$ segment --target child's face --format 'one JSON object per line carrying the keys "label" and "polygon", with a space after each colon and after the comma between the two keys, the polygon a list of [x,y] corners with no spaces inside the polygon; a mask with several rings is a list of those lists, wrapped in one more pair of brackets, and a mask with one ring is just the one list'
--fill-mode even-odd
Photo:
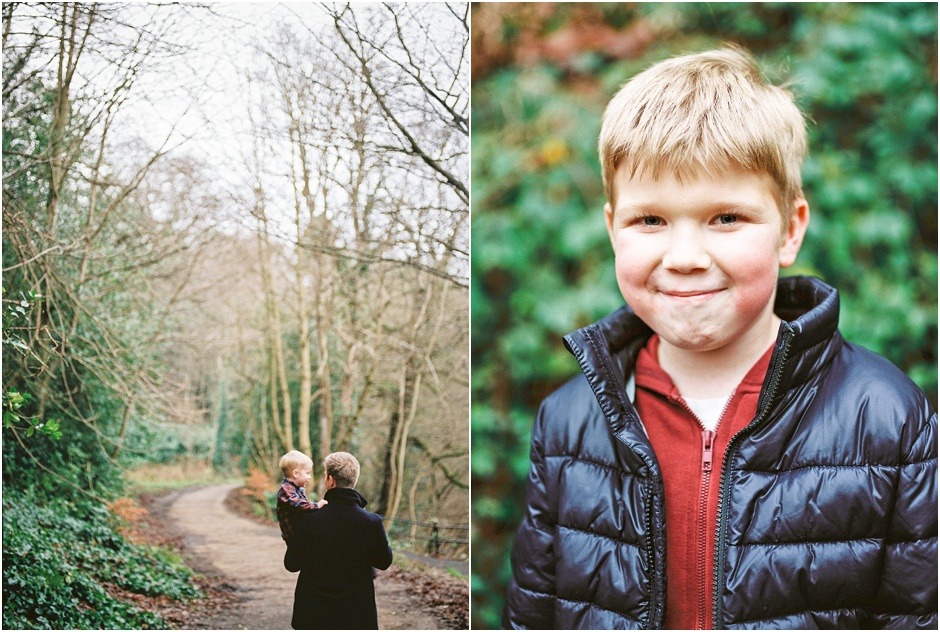
{"label": "child's face", "polygon": [[293,482],[301,487],[305,487],[310,481],[312,477],[312,464],[293,470]]}
{"label": "child's face", "polygon": [[704,175],[695,180],[678,181],[673,175],[663,175],[655,180],[642,174],[631,178],[625,170],[615,172],[613,206],[604,206],[608,230],[615,254],[618,285],[627,303],[666,343],[685,350],[712,351],[749,336],[758,344],[764,344],[766,332],[775,326],[773,306],[779,267],[788,267],[795,261],[808,220],[808,208],[804,199],[795,200],[790,224],[785,232],[769,175],[739,170],[713,177]]}

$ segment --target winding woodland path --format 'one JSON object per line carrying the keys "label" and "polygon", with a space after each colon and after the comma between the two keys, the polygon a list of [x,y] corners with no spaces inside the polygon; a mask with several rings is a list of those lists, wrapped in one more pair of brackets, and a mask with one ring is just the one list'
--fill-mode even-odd
{"label": "winding woodland path", "polygon": [[[225,497],[240,484],[224,484],[185,490],[167,497],[165,509],[168,520],[179,532],[191,563],[199,571],[219,574],[236,588],[241,600],[230,610],[210,615],[210,620],[201,623],[208,629],[290,629],[294,588],[297,576],[283,569],[283,558],[286,548],[277,527],[259,524],[235,514],[225,506]],[[408,585],[380,572],[375,581],[379,624],[381,629],[437,629],[441,626],[416,597],[410,594]]]}

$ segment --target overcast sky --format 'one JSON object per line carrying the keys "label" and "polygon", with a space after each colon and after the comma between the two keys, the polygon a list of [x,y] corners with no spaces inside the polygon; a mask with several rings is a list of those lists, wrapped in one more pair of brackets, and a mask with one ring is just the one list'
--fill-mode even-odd
{"label": "overcast sky", "polygon": [[184,16],[178,28],[181,41],[191,48],[191,52],[175,59],[162,72],[143,77],[137,92],[149,98],[135,114],[137,120],[131,129],[143,136],[152,147],[159,147],[168,137],[172,146],[179,145],[179,150],[220,164],[219,177],[234,182],[241,182],[244,175],[240,170],[242,158],[250,152],[247,115],[251,96],[245,89],[246,73],[256,62],[255,44],[272,33],[279,23],[303,24],[312,29],[327,25],[325,15],[317,5],[309,3],[212,3],[207,8],[191,6],[168,7],[168,10],[181,10]]}

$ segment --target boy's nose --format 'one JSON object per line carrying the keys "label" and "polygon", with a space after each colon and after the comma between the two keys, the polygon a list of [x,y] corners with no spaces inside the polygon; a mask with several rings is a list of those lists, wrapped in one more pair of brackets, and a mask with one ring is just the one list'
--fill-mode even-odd
{"label": "boy's nose", "polygon": [[708,268],[710,264],[710,257],[706,249],[703,237],[696,231],[679,228],[673,231],[665,252],[662,263],[665,268],[675,271],[684,273]]}

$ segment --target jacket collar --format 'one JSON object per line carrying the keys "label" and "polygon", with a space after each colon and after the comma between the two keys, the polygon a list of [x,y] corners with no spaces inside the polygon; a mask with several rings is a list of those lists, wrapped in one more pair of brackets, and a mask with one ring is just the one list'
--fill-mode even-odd
{"label": "jacket collar", "polygon": [[625,384],[628,373],[632,372],[636,357],[648,338],[653,334],[652,330],[636,316],[628,306],[624,306],[596,323],[568,334],[564,339],[565,345],[577,360],[614,436],[629,449],[620,453],[630,470],[643,477],[658,471],[652,447],[647,439],[637,412],[628,399]]}
{"label": "jacket collar", "polygon": [[[837,291],[817,278],[796,276],[779,279],[774,311],[782,320],[758,406],[759,410],[778,404],[789,390],[806,382],[829,362],[843,342],[837,331],[839,300]],[[564,339],[567,348],[577,360],[614,434],[635,452],[645,466],[650,467],[655,461],[652,450],[644,436],[641,423],[626,394],[625,383],[634,366],[637,355],[652,334],[652,330],[636,316],[627,305],[595,323],[570,333]]]}
{"label": "jacket collar", "polygon": [[326,491],[324,498],[330,504],[336,503],[338,505],[356,505],[360,507],[365,507],[367,503],[366,499],[354,489],[348,488],[342,488],[336,487]]}
{"label": "jacket collar", "polygon": [[829,363],[844,342],[837,330],[839,314],[839,297],[836,289],[813,277],[787,277],[778,282],[775,311],[782,320],[768,376],[777,371],[780,379],[775,392],[770,391],[770,385],[765,383],[761,404],[775,404],[792,388],[802,385]]}

